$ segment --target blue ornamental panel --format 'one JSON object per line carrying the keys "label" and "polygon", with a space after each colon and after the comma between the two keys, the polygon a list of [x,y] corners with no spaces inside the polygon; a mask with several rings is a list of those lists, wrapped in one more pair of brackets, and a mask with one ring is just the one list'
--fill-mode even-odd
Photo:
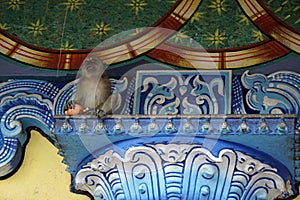
{"label": "blue ornamental panel", "polygon": [[1,142],[2,142],[0,152],[0,177],[4,177],[6,176],[14,170],[21,160],[22,159],[21,150],[21,146],[16,138],[8,138],[4,137]]}
{"label": "blue ornamental panel", "polygon": [[243,92],[241,84],[239,78],[237,76],[233,76],[232,81],[232,113],[235,114],[246,114],[247,112],[245,111],[244,102]]}
{"label": "blue ornamental panel", "polygon": [[[111,150],[98,150],[98,157],[90,157],[85,160],[85,164],[80,167],[75,176],[74,183],[76,189],[89,192],[96,199],[105,199],[109,200],[122,199],[133,199],[137,200],[158,199],[172,199],[176,200],[205,199],[213,200],[218,199],[265,199],[286,198],[293,194],[291,180],[282,178],[287,171],[280,163],[276,163],[272,166],[263,162],[260,155],[254,155],[252,150],[237,144],[225,142],[220,140],[216,142],[216,149],[207,149],[203,144],[204,140],[196,138],[194,143],[186,143],[184,138],[178,143],[169,143],[170,138],[164,138],[157,138],[147,142],[143,142],[139,139],[128,140],[115,145],[120,147],[123,151],[117,150],[112,145]],[[273,159],[268,158],[269,162]],[[130,146],[127,150],[126,146]]]}
{"label": "blue ornamental panel", "polygon": [[133,113],[140,114],[149,114],[153,115],[162,114],[231,114],[231,71],[189,71],[159,70],[157,71],[138,71],[137,73],[134,106]]}
{"label": "blue ornamental panel", "polygon": [[[296,178],[300,175],[295,168],[295,163],[294,156],[297,150],[291,152],[291,148],[295,145],[295,115],[283,115],[279,116],[273,115],[166,115],[151,116],[145,115],[126,116],[124,115],[112,115],[100,120],[95,117],[81,116],[75,116],[71,118],[67,118],[64,116],[55,116],[56,126],[54,132],[56,140],[60,145],[60,153],[65,158],[64,162],[68,165],[68,171],[74,176],[78,166],[83,159],[90,154],[94,156],[94,152],[110,144],[134,138],[141,138],[145,141],[151,140],[152,137],[157,137],[172,136],[175,141],[180,141],[183,136],[188,137],[191,142],[198,137],[203,137],[219,139],[239,143],[258,150],[279,160],[284,163],[290,172],[291,176]],[[207,143],[206,146],[214,147],[215,143]]]}
{"label": "blue ornamental panel", "polygon": [[89,192],[96,199],[248,199],[273,199],[277,197],[286,198],[299,192],[295,189],[296,181],[300,181],[299,160],[299,132],[294,121],[299,120],[299,74],[292,72],[278,72],[267,76],[260,74],[249,75],[246,71],[239,81],[238,76],[232,76],[230,71],[144,71],[138,71],[135,78],[123,77],[119,80],[112,79],[112,92],[118,99],[113,113],[102,118],[88,115],[78,115],[70,116],[64,115],[64,106],[76,95],[77,79],[61,87],[44,81],[32,80],[13,80],[0,84],[0,177],[5,177],[13,172],[19,164],[28,138],[28,131],[35,127],[43,132],[59,150],[59,154],[64,157],[63,161],[67,166],[67,170],[73,177],[72,188]]}
{"label": "blue ornamental panel", "polygon": [[300,91],[299,87],[300,81],[300,76],[298,73],[286,71],[281,71],[271,74],[267,76],[262,74],[254,74],[250,75],[248,70],[242,75],[242,82],[244,86],[249,90],[246,95],[246,101],[248,106],[252,109],[262,114],[298,114],[298,127],[300,123],[299,119],[300,113],[299,114],[300,98]]}
{"label": "blue ornamental panel", "polygon": [[0,131],[0,178],[9,174],[19,165],[19,163],[22,159],[22,149],[28,138],[28,136],[26,132],[27,128],[34,127],[38,127],[42,131],[49,135],[50,139],[50,133],[54,126],[54,120],[52,111],[54,98],[57,94],[59,90],[57,87],[52,84],[45,81],[29,80],[14,80],[0,84],[0,116],[1,120]]}

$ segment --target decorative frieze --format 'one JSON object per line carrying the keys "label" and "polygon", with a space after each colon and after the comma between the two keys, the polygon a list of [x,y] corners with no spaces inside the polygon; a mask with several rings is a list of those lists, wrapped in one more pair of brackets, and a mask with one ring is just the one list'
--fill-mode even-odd
{"label": "decorative frieze", "polygon": [[[118,135],[122,134],[147,135],[156,134],[160,135],[169,134],[199,135],[208,134],[230,134],[234,135],[239,134],[294,134],[294,125],[295,115],[262,115],[250,114],[248,115],[168,115],[164,116],[164,115],[151,116],[145,115],[126,116],[116,115],[108,115],[102,119],[98,119],[93,116],[76,116],[72,117],[60,116],[55,116],[56,126],[55,132],[58,134],[97,134]],[[127,124],[125,127],[123,123]]]}
{"label": "decorative frieze", "polygon": [[[50,141],[59,149],[59,154],[63,156],[67,169],[75,178],[76,188],[87,191],[97,199],[152,199],[158,197],[162,199],[193,199],[199,197],[209,199],[271,199],[277,197],[287,198],[294,192],[295,181],[300,181],[300,153],[299,131],[296,127],[296,122],[299,118],[299,75],[291,72],[280,72],[267,76],[260,74],[249,75],[247,71],[241,78],[243,89],[236,75],[232,80],[231,72],[222,71],[218,72],[190,71],[174,72],[140,71],[134,79],[128,80],[126,76],[119,80],[111,80],[113,84],[112,92],[121,99],[116,112],[101,118],[88,115],[78,115],[70,116],[64,115],[64,107],[76,93],[77,80],[59,87],[45,81],[21,80],[11,81],[0,84],[0,178],[11,174],[19,164],[31,128],[36,128],[45,133]],[[109,145],[123,149],[123,154],[117,151]],[[201,140],[206,140],[212,143],[198,142]],[[225,144],[221,141],[228,141],[230,145]],[[274,143],[281,145],[279,150]],[[117,145],[124,141],[123,147]],[[244,144],[247,148],[241,148]]]}
{"label": "decorative frieze", "polygon": [[81,167],[76,174],[75,179],[75,188],[78,190],[88,191],[95,199],[105,199],[109,200],[122,199],[186,199],[186,200],[203,198],[206,199],[265,199],[286,198],[293,194],[291,183],[280,176],[276,166],[271,166],[242,152],[227,148],[221,149],[217,155],[200,145],[192,144],[174,144],[170,143],[166,144],[146,144],[131,147],[121,154],[112,150],[104,152]]}

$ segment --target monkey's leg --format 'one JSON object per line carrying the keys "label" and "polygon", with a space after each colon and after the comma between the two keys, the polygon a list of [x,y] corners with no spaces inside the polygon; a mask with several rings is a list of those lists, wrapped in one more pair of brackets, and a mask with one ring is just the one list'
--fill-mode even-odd
{"label": "monkey's leg", "polygon": [[113,109],[114,109],[118,108],[119,104],[118,97],[119,96],[115,94],[111,94],[99,109],[99,113],[102,114],[106,115],[107,114],[112,114]]}

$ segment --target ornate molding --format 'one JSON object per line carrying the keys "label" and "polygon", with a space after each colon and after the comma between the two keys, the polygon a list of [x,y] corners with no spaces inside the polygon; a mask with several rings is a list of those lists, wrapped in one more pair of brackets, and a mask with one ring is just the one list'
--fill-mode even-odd
{"label": "ornate molding", "polygon": [[[56,126],[54,132],[59,143],[61,144],[60,153],[64,158],[64,163],[68,165],[68,170],[74,177],[80,163],[86,163],[85,156],[97,157],[97,152],[104,148],[105,150],[110,149],[109,145],[115,146],[120,142],[135,138],[141,140],[136,142],[123,145],[127,148],[151,141],[158,143],[161,139],[163,145],[165,140],[160,138],[169,137],[173,141],[197,141],[201,138],[214,138],[218,140],[225,140],[233,142],[231,148],[236,150],[239,145],[245,145],[254,149],[249,155],[264,156],[262,155],[267,154],[277,159],[283,163],[293,178],[299,174],[295,167],[294,152],[289,149],[294,145],[295,129],[295,115],[253,115],[249,114],[247,115],[168,115],[159,116],[137,115],[133,116],[121,115],[112,115],[100,120],[91,116],[75,116],[71,119],[64,116],[55,116]],[[205,143],[212,148],[218,146],[215,141]],[[262,161],[267,163],[271,162],[270,158],[263,157]],[[181,160],[181,156],[172,158],[176,161]],[[248,149],[240,152],[248,153]],[[280,146],[273,146],[277,142]],[[85,155],[81,153],[88,151]],[[184,150],[177,150],[184,153]],[[80,149],[80,154],[76,152]],[[121,145],[120,149],[125,148]]]}
{"label": "ornate molding", "polygon": [[[263,198],[265,194],[286,197],[294,190],[295,180],[299,180],[298,143],[298,131],[295,127],[296,115],[284,114],[275,114],[270,107],[259,114],[240,114],[245,112],[240,83],[236,76],[233,81],[230,72],[183,71],[179,73],[148,71],[140,71],[134,80],[128,80],[126,76],[119,80],[113,80],[113,93],[121,96],[120,114],[108,115],[101,119],[88,115],[69,116],[63,115],[63,107],[72,97],[76,91],[76,80],[60,88],[46,81],[16,80],[0,84],[0,178],[9,175],[20,162],[27,138],[26,129],[30,127],[40,128],[52,141],[64,158],[63,162],[68,166],[68,170],[72,175],[78,189],[89,191],[96,198],[108,197],[113,199],[118,194],[120,199],[130,194],[143,199],[145,194],[153,197],[180,198],[191,199],[200,195],[214,199],[225,197],[251,199],[251,195]],[[269,99],[279,97],[291,102],[287,107],[280,108],[288,113],[298,110],[299,105],[295,100],[300,94],[297,85],[300,81],[298,74],[286,72],[279,72],[268,76],[260,75],[250,75],[246,72],[242,77],[242,83],[248,90],[246,103],[259,110],[265,96]],[[188,110],[186,104],[193,97],[195,102],[199,96],[208,101],[202,105],[208,106],[204,115],[196,112],[167,113],[159,115],[141,114],[133,114],[134,101],[139,101],[141,108],[152,108],[151,99],[164,92],[171,94],[172,99],[179,99],[181,106]],[[231,145],[214,145],[220,150],[214,151],[206,146],[201,146],[200,138],[211,138],[230,141]],[[106,145],[117,145],[122,142],[127,144],[120,147],[125,150],[124,154]],[[169,100],[165,102],[155,102],[163,109],[173,102]],[[278,142],[285,151],[279,152],[272,144]],[[232,105],[232,114],[220,109]],[[287,99],[279,90],[287,93],[293,98]],[[267,142],[263,144],[252,138],[258,138]],[[85,180],[86,173],[91,174],[91,169],[94,173]],[[255,190],[258,184],[266,189]],[[156,169],[147,174],[142,171]],[[238,148],[245,144],[249,149]],[[123,183],[127,179],[134,180],[133,182]],[[200,187],[194,186],[203,184],[202,179],[207,183]],[[153,94],[148,102],[148,93]],[[125,142],[137,139],[136,143]],[[295,146],[295,151],[290,151],[291,146]],[[222,97],[216,101],[216,94]],[[133,176],[126,174],[129,169]],[[221,188],[224,192],[216,192]],[[274,161],[273,157],[282,162]],[[120,175],[120,170],[126,172]],[[153,189],[150,195],[150,185]],[[209,105],[214,106],[211,111]],[[126,99],[131,96],[130,102]],[[292,184],[292,189],[287,187]],[[139,192],[135,193],[136,187]]]}
{"label": "ornate molding", "polygon": [[300,54],[300,38],[299,31],[289,26],[271,13],[271,12],[264,3],[260,0],[255,1],[249,0],[238,0],[239,3],[244,12],[253,23],[261,30],[266,34],[281,44],[294,51]]}
{"label": "ornate molding", "polygon": [[0,130],[0,165],[1,177],[9,174],[18,166],[22,156],[22,151],[20,150],[26,142],[28,138],[26,131],[27,127],[37,127],[39,128],[50,136],[49,132],[54,129],[54,120],[52,112],[53,104],[53,99],[58,92],[58,88],[52,84],[44,81],[30,80],[18,80],[2,83],[0,86],[0,117],[1,121]]}
{"label": "ornate molding", "polygon": [[161,62],[166,63],[180,67],[190,69],[201,69],[214,70],[218,69],[221,70],[228,69],[233,70],[261,64],[284,56],[291,52],[291,51],[280,43],[274,40],[267,39],[261,42],[240,47],[236,48],[232,48],[216,50],[209,50],[205,51],[201,48],[190,48],[175,44],[167,42],[162,43],[159,47],[154,49],[146,55]]}
{"label": "ornate molding", "polygon": [[216,155],[200,145],[184,144],[146,144],[142,146],[131,147],[122,155],[112,150],[106,151],[80,168],[75,177],[75,189],[80,190],[87,191],[96,199],[195,199],[201,198],[213,199],[274,199],[278,197],[286,198],[293,194],[289,180],[284,180],[278,173],[277,169],[257,159],[242,152],[224,148]]}
{"label": "ornate molding", "polygon": [[169,114],[173,115],[178,114],[231,114],[231,90],[232,76],[231,71],[196,71],[187,71],[183,70],[179,71],[164,70],[148,71],[137,71],[136,88],[133,113],[140,114],[150,114],[154,115]]}
{"label": "ornate molding", "polygon": [[227,115],[159,115],[155,116],[145,115],[137,115],[133,116],[123,115],[108,115],[103,119],[98,119],[94,116],[81,115],[70,117],[58,115],[55,116],[56,126],[54,130],[56,134],[74,135],[75,134],[93,134],[113,136],[124,135],[137,136],[170,135],[177,135],[175,134],[194,136],[198,135],[215,134],[238,135],[247,133],[253,135],[279,135],[283,134],[290,135],[295,135],[295,129],[294,125],[295,115],[263,115],[253,114],[241,115],[229,114]]}
{"label": "ornate molding", "polygon": [[[282,71],[271,74],[267,76],[262,74],[254,74],[250,75],[248,70],[242,76],[242,82],[244,86],[249,90],[246,95],[246,101],[249,107],[254,110],[258,111],[262,114],[297,114],[299,110],[299,106],[300,92],[299,87],[300,77],[298,73],[287,71]],[[298,113],[298,126],[299,124],[299,115]]]}
{"label": "ornate molding", "polygon": [[123,41],[114,43],[104,47],[98,47],[94,50],[56,50],[37,47],[26,43],[9,34],[3,30],[0,30],[0,40],[2,44],[0,47],[0,53],[18,61],[38,67],[57,70],[74,70],[80,68],[81,64],[88,54],[92,52],[93,56],[99,57],[100,59],[109,64],[122,62],[139,56],[153,49],[173,35],[175,31],[182,27],[194,13],[201,2],[201,0],[185,0],[179,1],[173,5],[169,11],[150,27],[146,28],[140,33],[128,38],[131,33],[127,32],[126,37],[120,37]]}
{"label": "ornate molding", "polygon": [[4,138],[2,141],[2,145],[0,141],[0,143],[2,146],[0,149],[0,177],[4,177],[10,174],[15,168],[19,163],[22,157],[20,150],[20,145],[17,139],[15,138]]}

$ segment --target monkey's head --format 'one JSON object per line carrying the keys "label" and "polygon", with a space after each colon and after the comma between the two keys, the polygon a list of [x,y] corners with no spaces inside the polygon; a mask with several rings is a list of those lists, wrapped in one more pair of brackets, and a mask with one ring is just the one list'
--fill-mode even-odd
{"label": "monkey's head", "polygon": [[89,78],[92,77],[101,77],[104,73],[104,72],[106,68],[108,66],[99,59],[95,57],[87,57],[84,61],[80,69],[81,71],[81,76]]}

